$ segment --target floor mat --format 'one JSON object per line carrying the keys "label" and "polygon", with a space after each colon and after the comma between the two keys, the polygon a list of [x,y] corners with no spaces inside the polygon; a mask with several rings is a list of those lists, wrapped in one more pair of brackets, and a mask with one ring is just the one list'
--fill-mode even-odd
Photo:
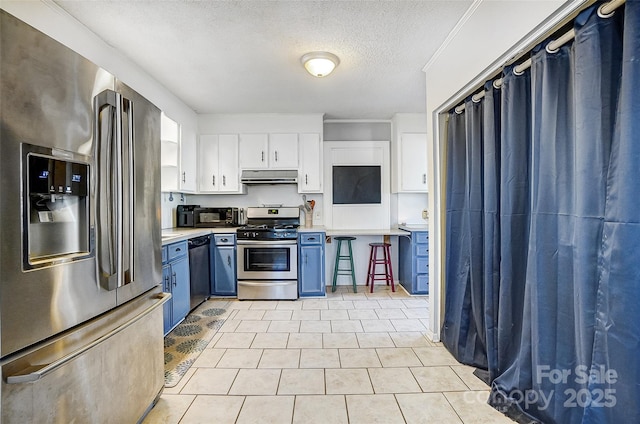
{"label": "floor mat", "polygon": [[186,317],[184,321],[174,328],[164,339],[165,387],[175,387],[180,380],[206,347],[223,323],[228,315],[228,300],[207,300]]}

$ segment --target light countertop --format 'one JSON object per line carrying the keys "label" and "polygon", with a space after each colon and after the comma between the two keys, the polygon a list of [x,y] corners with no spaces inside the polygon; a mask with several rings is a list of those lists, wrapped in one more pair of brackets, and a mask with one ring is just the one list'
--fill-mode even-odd
{"label": "light countertop", "polygon": [[195,228],[179,227],[181,228],[162,229],[162,246],[190,239],[191,238],[212,234],[235,234],[237,227],[208,228]]}

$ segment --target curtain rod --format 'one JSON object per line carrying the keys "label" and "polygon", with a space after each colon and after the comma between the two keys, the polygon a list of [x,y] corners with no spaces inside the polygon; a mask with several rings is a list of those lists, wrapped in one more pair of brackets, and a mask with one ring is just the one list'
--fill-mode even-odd
{"label": "curtain rod", "polygon": [[[575,30],[571,29],[566,33],[549,43],[546,47],[547,53],[556,53],[559,49],[562,46],[575,38]],[[625,3],[626,0],[612,0],[598,7],[598,15],[602,18],[606,18],[611,17],[616,9]],[[513,68],[513,73],[516,75],[522,75],[526,69],[530,68],[533,60],[530,58]],[[479,102],[485,95],[484,88],[483,90],[471,96],[474,103]],[[457,114],[461,114],[465,109],[465,104],[463,103],[455,108],[454,110]],[[502,85],[502,78],[493,81],[493,87],[499,89]]]}

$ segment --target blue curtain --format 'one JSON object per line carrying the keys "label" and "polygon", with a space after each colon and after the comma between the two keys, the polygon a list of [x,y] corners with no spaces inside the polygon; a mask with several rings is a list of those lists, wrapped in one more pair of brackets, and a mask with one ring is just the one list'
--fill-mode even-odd
{"label": "blue curtain", "polygon": [[[465,101],[465,128],[457,116],[455,134],[449,133],[449,145],[462,144],[459,175],[464,175],[465,190],[461,191],[460,234],[446,246],[464,256],[464,284],[454,278],[463,274],[446,272],[445,324],[442,329],[444,345],[462,362],[488,368],[493,390],[488,403],[520,422],[569,423],[640,423],[640,255],[640,99],[640,2],[630,1],[610,18],[598,17],[596,5],[582,12],[574,21],[575,41],[549,54],[544,42],[532,52],[532,67],[522,75],[515,75],[510,67],[504,68],[502,89],[499,93],[487,83],[482,107]],[[465,287],[465,303],[448,298],[460,294],[449,287]],[[453,306],[466,308],[464,313],[448,311]],[[469,344],[469,331],[477,338]]]}

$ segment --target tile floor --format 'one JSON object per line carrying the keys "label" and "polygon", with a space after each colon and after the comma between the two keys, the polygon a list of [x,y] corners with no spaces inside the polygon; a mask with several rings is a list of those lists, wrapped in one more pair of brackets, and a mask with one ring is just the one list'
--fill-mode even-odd
{"label": "tile floor", "polygon": [[326,298],[291,301],[231,301],[229,318],[176,387],[165,390],[159,402],[143,423],[217,423],[284,423],[288,424],[375,423],[488,423],[494,424],[512,422],[486,404],[489,388],[472,374],[473,368],[459,364],[440,343],[433,343],[425,337],[428,303],[425,297],[411,297],[400,287],[394,294],[386,286],[377,286],[374,293],[369,295],[362,286],[355,295],[350,286],[342,286],[334,293],[328,292]]}

